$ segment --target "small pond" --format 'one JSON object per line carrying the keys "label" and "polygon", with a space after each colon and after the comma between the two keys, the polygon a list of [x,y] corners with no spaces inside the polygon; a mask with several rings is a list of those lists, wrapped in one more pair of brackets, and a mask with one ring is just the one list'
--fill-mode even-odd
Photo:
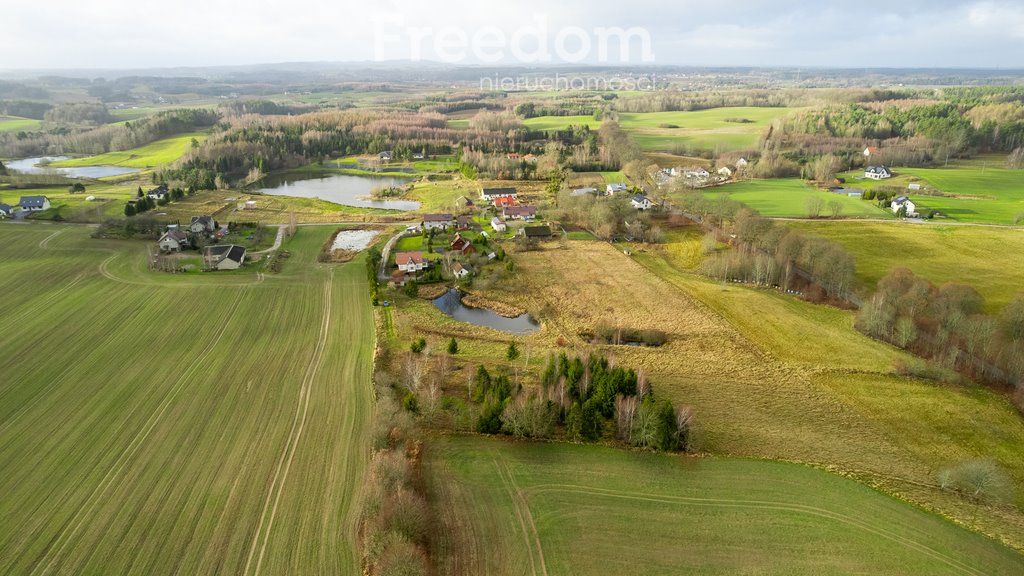
{"label": "small pond", "polygon": [[433,304],[445,314],[457,320],[494,329],[512,334],[523,335],[534,333],[540,328],[539,323],[527,314],[512,318],[504,317],[488,309],[476,308],[470,308],[464,305],[461,300],[461,294],[455,289],[451,289],[443,295],[433,300]]}
{"label": "small pond", "polygon": [[332,246],[332,250],[342,250],[350,252],[357,252],[366,249],[379,234],[377,230],[345,230],[340,232],[336,235]]}
{"label": "small pond", "polygon": [[411,211],[419,209],[420,203],[415,201],[386,199],[376,200],[371,198],[371,190],[383,186],[403,186],[410,181],[404,178],[334,174],[333,175],[301,176],[289,175],[268,178],[257,192],[268,195],[310,198],[316,198],[342,205],[356,207]]}
{"label": "small pond", "polygon": [[129,174],[139,172],[139,169],[116,166],[97,166],[65,167],[61,168],[46,166],[45,161],[53,162],[68,159],[68,156],[53,156],[49,157],[39,157],[16,160],[6,164],[8,169],[28,174],[43,174],[54,173],[74,178],[99,178]]}

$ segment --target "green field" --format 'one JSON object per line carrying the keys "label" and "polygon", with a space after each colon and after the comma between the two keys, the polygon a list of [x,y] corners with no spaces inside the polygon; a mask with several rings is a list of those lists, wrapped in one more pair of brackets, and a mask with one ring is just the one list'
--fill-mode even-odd
{"label": "green field", "polygon": [[[86,189],[84,193],[71,194],[66,186],[49,187],[25,189],[0,189],[0,202],[15,205],[19,202],[21,196],[32,195],[45,195],[50,199],[52,208],[49,212],[34,214],[31,218],[50,219],[57,214],[65,220],[75,222],[85,221],[98,222],[111,217],[123,216],[124,202],[135,197],[139,183],[125,184],[113,184],[105,182],[95,181],[85,183]],[[91,195],[96,199],[90,202],[85,199]]]}
{"label": "green field", "polygon": [[7,116],[0,115],[0,132],[9,132],[33,130],[41,124],[41,120]]}
{"label": "green field", "polygon": [[595,446],[514,443],[476,438],[451,438],[432,442],[427,464],[441,517],[439,556],[440,574],[536,575],[601,574],[787,574],[791,575],[856,574],[1020,574],[1024,569],[1024,556],[985,538],[842,477],[799,465],[727,458],[689,458],[622,451]]}
{"label": "green field", "polygon": [[51,163],[52,167],[71,167],[112,165],[133,168],[150,168],[174,162],[189,150],[193,139],[201,142],[207,138],[206,134],[196,132],[159,140],[138,148],[134,149],[60,161]]}
{"label": "green field", "polygon": [[357,574],[360,567],[355,545],[357,487],[368,455],[368,426],[373,403],[371,385],[373,326],[362,259],[345,266],[320,265],[315,259],[321,245],[336,228],[301,228],[285,247],[293,253],[281,274],[258,274],[258,264],[236,274],[168,275],[146,271],[142,242],[90,240],[88,227],[0,224],[0,292],[5,313],[0,319],[0,436],[0,574]]}
{"label": "green field", "polygon": [[706,190],[705,195],[709,197],[716,197],[721,194],[725,194],[733,200],[743,204],[769,217],[783,217],[804,218],[808,216],[807,202],[810,197],[817,197],[823,200],[827,206],[822,210],[821,217],[830,215],[828,202],[837,201],[842,205],[841,217],[893,218],[892,212],[877,207],[875,203],[815,189],[799,179],[778,179],[774,180],[749,180]]}
{"label": "green field", "polygon": [[1024,247],[1024,229],[941,225],[937,224],[922,225],[899,223],[845,222],[791,222],[789,226],[837,241],[845,247],[855,259],[857,276],[862,290],[869,291],[892,269],[902,267],[907,268],[939,285],[950,282],[970,285],[977,289],[985,299],[990,310],[996,310],[1008,303],[1017,293],[1024,293],[1024,268],[1020,265]]}

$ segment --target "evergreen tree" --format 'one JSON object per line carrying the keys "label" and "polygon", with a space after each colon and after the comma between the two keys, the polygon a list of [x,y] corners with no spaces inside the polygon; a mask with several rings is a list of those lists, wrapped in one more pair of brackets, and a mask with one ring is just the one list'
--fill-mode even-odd
{"label": "evergreen tree", "polygon": [[447,350],[448,354],[453,355],[457,354],[459,350],[458,344],[455,338],[453,336],[449,341],[447,346]]}
{"label": "evergreen tree", "polygon": [[135,207],[131,204],[126,203],[124,210],[124,214],[126,217],[130,217],[135,215],[136,213]]}
{"label": "evergreen tree", "polygon": [[508,361],[514,361],[520,357],[520,353],[514,341],[509,344],[506,355]]}

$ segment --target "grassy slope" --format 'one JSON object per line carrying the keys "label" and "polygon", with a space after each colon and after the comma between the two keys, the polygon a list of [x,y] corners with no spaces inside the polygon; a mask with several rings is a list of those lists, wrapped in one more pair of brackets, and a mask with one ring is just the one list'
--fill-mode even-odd
{"label": "grassy slope", "polygon": [[255,272],[197,277],[151,274],[144,269],[141,243],[89,240],[86,227],[0,226],[0,290],[8,313],[1,319],[0,400],[0,492],[0,573],[241,573],[249,561],[251,574],[300,573],[356,573],[359,562],[354,550],[354,497],[368,449],[366,430],[371,410],[372,318],[366,302],[365,273],[361,261],[342,267],[318,266],[314,255],[332,229],[303,228],[287,247],[294,253],[283,273],[257,283]]}
{"label": "grassy slope", "polygon": [[773,217],[795,217],[800,218],[808,216],[807,202],[810,197],[820,197],[827,205],[822,211],[822,217],[831,214],[827,204],[833,201],[839,201],[843,208],[840,216],[851,217],[892,218],[892,213],[881,209],[871,202],[818,190],[797,179],[780,179],[778,180],[756,180],[744,181],[708,190],[705,195],[712,197],[722,194],[727,194],[734,200],[744,204],[766,216]]}
{"label": "grassy slope", "polygon": [[1016,293],[1024,292],[1024,269],[1019,265],[1020,255],[1024,253],[1024,229],[929,225],[925,226],[894,223],[845,222],[841,223],[819,222],[793,222],[788,225],[810,233],[826,237],[841,243],[855,258],[858,281],[863,289],[872,290],[878,280],[894,268],[906,267],[938,284],[950,282],[964,283],[973,286],[985,297],[990,310],[996,310],[1011,300]]}
{"label": "grassy slope", "polygon": [[134,168],[148,168],[170,163],[175,161],[189,150],[193,138],[201,142],[207,138],[205,134],[196,132],[159,140],[135,149],[55,162],[51,166],[58,167],[71,167],[113,165]]}
{"label": "grassy slope", "polygon": [[[440,552],[441,574],[654,574],[1015,574],[1024,569],[1024,557],[994,542],[847,479],[798,465],[731,459],[693,459],[629,452],[592,446],[510,443],[477,438],[456,438],[434,442],[427,461],[443,515]],[[469,548],[473,553],[455,557],[450,551]]]}
{"label": "grassy slope", "polygon": [[[21,196],[32,195],[45,195],[50,199],[53,210],[67,221],[87,221],[98,222],[110,217],[123,216],[124,203],[130,198],[134,198],[138,187],[138,183],[122,184],[114,184],[96,181],[86,183],[86,193],[71,194],[66,186],[35,188],[24,190],[0,189],[0,202],[14,205],[18,203]],[[93,196],[97,199],[92,202],[85,201],[88,196]]]}
{"label": "grassy slope", "polygon": [[10,132],[28,130],[32,130],[36,128],[41,124],[42,120],[8,116],[4,116],[0,115],[0,132]]}

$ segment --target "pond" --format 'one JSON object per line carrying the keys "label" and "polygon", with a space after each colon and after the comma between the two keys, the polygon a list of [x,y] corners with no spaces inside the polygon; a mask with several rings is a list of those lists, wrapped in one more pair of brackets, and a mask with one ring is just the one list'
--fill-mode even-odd
{"label": "pond", "polygon": [[116,166],[90,166],[57,168],[45,165],[46,161],[53,162],[68,159],[67,155],[29,158],[12,161],[6,164],[6,168],[26,174],[47,174],[54,173],[73,178],[99,178],[129,174],[139,172],[139,169]]}
{"label": "pond", "polygon": [[460,321],[491,328],[508,333],[519,335],[524,335],[536,332],[540,328],[539,323],[527,314],[512,318],[504,317],[490,310],[479,308],[469,308],[462,303],[459,291],[455,289],[451,289],[443,295],[433,300],[433,304],[446,315]]}
{"label": "pond", "polygon": [[323,176],[293,176],[270,177],[264,181],[264,186],[256,192],[269,195],[309,198],[316,198],[342,205],[363,208],[373,208],[406,211],[418,210],[421,204],[415,201],[386,199],[376,200],[370,197],[372,190],[382,186],[402,186],[408,184],[409,180],[404,178],[334,174]]}
{"label": "pond", "polygon": [[366,249],[379,234],[377,230],[345,230],[340,232],[336,235],[332,246],[332,250],[343,250],[349,252],[357,252]]}

